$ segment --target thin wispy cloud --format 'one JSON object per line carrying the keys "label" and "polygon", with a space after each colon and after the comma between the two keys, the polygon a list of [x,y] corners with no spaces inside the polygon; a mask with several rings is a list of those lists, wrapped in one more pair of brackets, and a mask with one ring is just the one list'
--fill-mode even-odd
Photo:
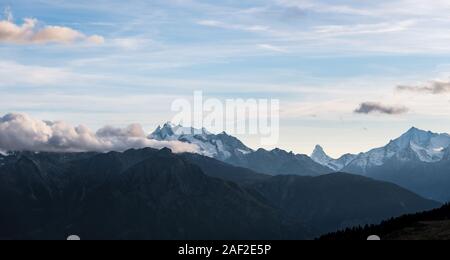
{"label": "thin wispy cloud", "polygon": [[439,95],[440,94],[446,94],[450,93],[450,82],[448,81],[432,81],[428,83],[428,84],[420,86],[416,86],[400,85],[396,87],[397,91],[402,92],[408,92],[423,93]]}
{"label": "thin wispy cloud", "polygon": [[361,3],[349,1],[345,4],[339,3],[334,3],[329,1],[317,0],[274,0],[278,5],[291,8],[295,8],[317,13],[322,13],[346,15],[352,15],[362,17],[379,18],[394,17],[398,17],[402,18],[407,16],[416,17],[425,17],[430,16],[435,17],[446,17],[450,8],[450,2],[443,0],[437,0],[433,1],[423,0],[396,0],[390,1],[382,0],[374,2],[359,4]]}
{"label": "thin wispy cloud", "polygon": [[384,23],[368,24],[346,25],[331,25],[321,26],[315,27],[315,31],[320,34],[337,35],[348,35],[371,34],[375,34],[388,33],[399,32],[407,30],[417,23],[413,20],[406,20],[408,21],[403,21],[392,23]]}
{"label": "thin wispy cloud", "polygon": [[281,47],[276,46],[269,44],[258,44],[258,47],[262,49],[268,50],[273,52],[284,53],[288,53],[288,50],[285,49]]}
{"label": "thin wispy cloud", "polygon": [[371,11],[366,9],[353,7],[349,5],[334,4],[328,3],[323,3],[322,1],[304,0],[275,0],[276,3],[282,6],[293,8],[297,8],[303,10],[307,10],[320,13],[335,13],[353,15],[372,15]]}
{"label": "thin wispy cloud", "polygon": [[50,87],[55,86],[60,88],[69,84],[70,85],[76,84],[80,81],[93,83],[95,79],[99,80],[101,78],[99,75],[95,76],[74,72],[67,68],[53,67],[20,64],[14,61],[6,60],[0,62],[0,87],[18,87],[16,86],[25,87]]}
{"label": "thin wispy cloud", "polygon": [[267,32],[271,29],[265,26],[257,25],[250,25],[234,24],[213,20],[202,20],[197,22],[198,25],[202,25],[202,26],[218,28],[232,30],[238,30],[252,32]]}
{"label": "thin wispy cloud", "polygon": [[355,108],[354,113],[359,114],[368,114],[377,113],[391,115],[398,115],[408,113],[409,109],[403,106],[390,106],[375,102],[363,102],[356,110]]}

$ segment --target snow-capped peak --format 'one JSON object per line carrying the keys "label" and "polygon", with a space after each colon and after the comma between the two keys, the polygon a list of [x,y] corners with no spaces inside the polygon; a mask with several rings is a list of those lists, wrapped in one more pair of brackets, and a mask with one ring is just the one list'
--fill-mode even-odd
{"label": "snow-capped peak", "polygon": [[311,153],[311,158],[318,163],[323,165],[327,165],[329,162],[333,160],[333,159],[326,154],[324,150],[320,145],[316,145],[316,146],[312,154]]}
{"label": "snow-capped peak", "polygon": [[324,166],[326,166],[336,171],[340,171],[341,170],[346,166],[354,159],[358,156],[350,154],[348,154],[344,155],[338,159],[334,159],[327,155],[324,150],[320,145],[317,145],[311,155],[311,158],[316,162]]}
{"label": "snow-capped peak", "polygon": [[450,135],[446,134],[439,134],[428,131],[424,131],[417,128],[413,127],[399,138],[393,141],[389,146],[394,146],[396,151],[407,149],[412,149],[421,161],[428,162],[433,162],[440,161],[443,157],[445,149],[450,146]]}
{"label": "snow-capped peak", "polygon": [[149,137],[151,139],[155,139],[161,141],[172,141],[176,140],[197,145],[203,155],[204,155],[222,160],[225,160],[231,157],[252,152],[252,149],[249,148],[236,138],[228,135],[224,132],[220,134],[216,135],[209,132],[204,128],[198,129],[191,127],[185,127],[168,122],[161,127],[160,125]]}
{"label": "snow-capped peak", "polygon": [[418,160],[424,162],[437,162],[442,160],[446,154],[450,145],[450,135],[446,134],[439,134],[428,131],[426,131],[413,127],[398,138],[392,141],[384,147],[374,149],[366,153],[361,154],[349,165],[354,169],[360,169],[361,172],[366,172],[367,168],[374,166],[380,166],[384,164],[388,161],[394,158],[400,161],[413,161]]}
{"label": "snow-capped peak", "polygon": [[181,136],[192,135],[208,135],[212,134],[208,132],[205,128],[199,129],[198,129],[191,127],[184,127],[180,125],[176,125],[170,122],[166,122],[163,126],[164,127],[158,126],[158,128],[148,137],[152,139],[163,140],[176,140]]}

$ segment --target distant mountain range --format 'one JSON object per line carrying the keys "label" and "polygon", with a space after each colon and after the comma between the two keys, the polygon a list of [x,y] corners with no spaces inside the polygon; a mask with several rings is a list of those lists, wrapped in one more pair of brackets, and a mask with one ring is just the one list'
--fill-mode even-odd
{"label": "distant mountain range", "polygon": [[348,154],[336,160],[329,157],[320,146],[317,146],[311,157],[315,162],[329,167],[335,170],[357,174],[381,180],[392,182],[411,190],[425,197],[445,202],[450,201],[450,158],[449,153],[450,139],[450,135],[446,134],[440,134],[424,131],[416,128],[412,128],[400,137],[389,142],[386,146],[374,149],[368,152],[357,155]]}
{"label": "distant mountain range", "polygon": [[211,134],[205,129],[188,128],[168,123],[157,128],[149,137],[150,138],[162,141],[171,141],[176,140],[197,145],[200,149],[201,154],[217,159],[229,164],[250,169],[262,173],[270,175],[288,175],[311,176],[317,176],[333,172],[333,170],[327,167],[315,162],[309,157],[305,155],[300,155],[278,149],[270,151],[262,149],[255,151],[245,145],[238,139],[229,135],[224,132],[220,134]]}
{"label": "distant mountain range", "polygon": [[178,126],[167,123],[162,127],[158,127],[150,137],[160,140],[177,140],[195,144],[199,146],[202,154],[239,167],[250,169],[257,172],[275,176],[277,175],[319,176],[333,172],[346,172],[365,176],[394,183],[411,190],[425,197],[443,202],[450,201],[450,176],[446,173],[450,171],[450,147],[450,134],[439,134],[412,128],[400,137],[389,142],[386,146],[373,149],[366,153],[354,154],[346,154],[336,160],[327,155],[321,146],[317,145],[311,156],[301,155],[279,149],[268,151],[261,149],[255,151],[248,147],[236,138],[223,133],[217,135],[209,133],[204,129],[200,130]]}
{"label": "distant mountain range", "polygon": [[363,174],[368,172],[370,168],[384,165],[387,162],[393,159],[399,161],[408,162],[421,162],[432,163],[441,161],[443,159],[450,144],[450,135],[446,134],[438,134],[417,129],[418,128],[411,128],[410,130],[397,139],[391,141],[384,147],[374,149],[366,153],[363,153],[357,156],[351,163],[344,167],[344,169],[352,169]]}
{"label": "distant mountain range", "polygon": [[330,158],[319,144],[310,157],[278,149],[268,151],[263,149],[253,150],[236,138],[225,133],[213,134],[204,129],[198,130],[168,123],[153,132],[148,138],[169,141],[176,140],[197,145],[200,154],[174,154],[168,149],[159,150],[147,149],[105,153],[55,153],[11,152],[0,155],[0,201],[3,205],[0,216],[0,239],[63,239],[65,235],[76,234],[89,239],[310,239],[325,233],[360,225],[375,224],[388,218],[435,208],[450,199],[450,135],[438,134],[413,128],[383,147],[359,154],[347,154],[337,159]]}
{"label": "distant mountain range", "polygon": [[338,159],[333,159],[326,154],[322,148],[318,145],[310,157],[318,163],[329,166],[331,168],[338,171],[347,169],[351,169],[362,174],[366,173],[370,168],[380,166],[393,159],[400,161],[417,161],[430,163],[442,161],[448,154],[448,148],[450,145],[450,135],[446,134],[439,134],[428,132],[416,128],[412,128],[400,137],[391,141],[385,146],[380,148],[376,148],[365,153],[360,153],[359,155],[347,154]]}
{"label": "distant mountain range", "polygon": [[368,172],[370,168],[380,166],[393,159],[400,161],[417,161],[430,163],[442,161],[449,154],[447,149],[450,145],[450,135],[446,134],[439,134],[428,132],[416,128],[412,128],[400,137],[389,142],[386,146],[373,149],[366,153],[360,153],[359,155],[347,154],[338,159],[334,159],[328,156],[318,144],[311,157],[314,161],[323,165],[329,165],[329,167],[337,171],[348,169],[364,174]]}
{"label": "distant mountain range", "polygon": [[279,149],[269,151],[261,149],[255,151],[248,147],[236,138],[223,133],[217,135],[209,133],[205,129],[199,130],[177,126],[167,123],[162,127],[158,127],[150,137],[160,140],[177,140],[195,144],[199,147],[202,154],[219,160],[225,163],[273,176],[279,175],[319,176],[333,172],[346,172],[394,183],[413,191],[427,198],[444,202],[450,201],[450,175],[446,173],[450,172],[450,134],[439,134],[414,128],[412,128],[400,137],[391,141],[384,147],[376,148],[364,153],[356,154],[346,154],[336,160],[327,155],[321,146],[317,145],[310,157],[289,152]]}
{"label": "distant mountain range", "polygon": [[286,239],[305,239],[317,237],[321,234],[360,224],[377,223],[386,218],[435,208],[441,204],[423,198],[395,185],[349,174],[334,174],[315,177],[289,176],[271,176],[227,164],[212,158],[194,154],[172,154],[169,149],[157,150],[149,149],[130,150],[123,153],[113,152],[104,154],[90,153],[66,154],[20,152],[1,157],[0,176],[0,239],[63,239],[70,234],[76,234],[85,239]]}

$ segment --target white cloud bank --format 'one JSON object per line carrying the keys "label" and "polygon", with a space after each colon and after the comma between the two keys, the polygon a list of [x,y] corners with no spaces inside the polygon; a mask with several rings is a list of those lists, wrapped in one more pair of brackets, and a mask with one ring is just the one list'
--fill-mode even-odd
{"label": "white cloud bank", "polygon": [[102,36],[96,35],[88,36],[78,31],[68,27],[56,26],[45,26],[41,27],[37,25],[40,23],[36,19],[28,18],[24,19],[23,25],[15,24],[12,19],[12,14],[9,12],[7,16],[6,14],[4,20],[0,20],[0,42],[19,44],[44,44],[51,43],[68,44],[76,42],[87,42],[93,44],[103,44],[105,40]]}
{"label": "white cloud bank", "polygon": [[49,152],[77,152],[94,151],[98,152],[119,151],[123,151],[134,148],[137,149],[150,147],[157,149],[168,148],[176,153],[189,152],[194,153],[198,152],[198,147],[194,145],[177,141],[160,141],[148,139],[141,125],[135,124],[131,125],[125,128],[104,127],[95,133],[85,126],[82,125],[75,127],[61,121],[54,122],[37,120],[26,114],[18,113],[11,113],[0,118],[0,151],[26,151]]}

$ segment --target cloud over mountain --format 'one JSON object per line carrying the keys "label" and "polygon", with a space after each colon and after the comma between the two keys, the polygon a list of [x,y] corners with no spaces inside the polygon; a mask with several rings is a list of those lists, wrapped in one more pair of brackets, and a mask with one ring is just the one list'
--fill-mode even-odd
{"label": "cloud over mountain", "polygon": [[104,43],[104,37],[97,35],[88,36],[72,28],[60,26],[39,26],[39,22],[37,19],[25,18],[22,24],[15,24],[12,15],[9,11],[4,20],[0,20],[0,42],[20,44],[35,44],[58,43],[67,44],[77,42],[86,42],[94,44],[100,44]]}
{"label": "cloud over mountain", "polygon": [[365,102],[361,104],[360,104],[359,108],[357,108],[354,112],[358,114],[365,114],[378,113],[390,115],[397,115],[406,113],[410,110],[408,108],[401,106],[389,106],[374,102]]}
{"label": "cloud over mountain", "polygon": [[72,152],[95,151],[99,152],[114,151],[122,151],[133,148],[141,148],[150,147],[158,149],[166,147],[177,153],[186,152],[197,152],[197,146],[177,141],[160,141],[148,139],[144,131],[140,125],[136,124],[131,125],[125,128],[117,128],[109,126],[102,128],[95,133],[87,127],[82,125],[74,127],[62,121],[44,121],[35,119],[26,114],[18,113],[11,113],[0,118],[0,150],[7,151],[35,151],[58,152]]}

